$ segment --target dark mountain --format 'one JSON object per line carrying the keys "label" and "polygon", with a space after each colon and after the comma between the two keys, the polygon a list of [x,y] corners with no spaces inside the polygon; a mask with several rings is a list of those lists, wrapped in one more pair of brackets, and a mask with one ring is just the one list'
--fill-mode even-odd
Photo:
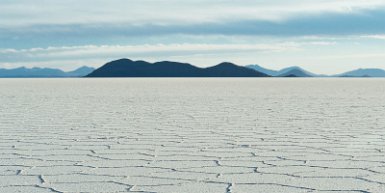
{"label": "dark mountain", "polygon": [[259,72],[261,72],[271,76],[275,76],[278,75],[278,71],[265,68],[255,64],[256,65],[249,65],[245,67],[258,71]]}
{"label": "dark mountain", "polygon": [[295,78],[300,77],[293,74],[290,74],[284,77],[291,78]]}
{"label": "dark mountain", "polygon": [[313,75],[305,71],[300,68],[295,68],[294,66],[294,68],[287,70],[283,71],[283,73],[281,73],[277,76],[282,77],[313,77]]}
{"label": "dark mountain", "polygon": [[299,67],[295,66],[282,69],[278,71],[265,68],[258,65],[249,65],[245,67],[264,73],[267,74],[271,76],[284,77],[320,77],[324,75],[318,75],[305,70]]}
{"label": "dark mountain", "polygon": [[21,68],[9,69],[0,69],[0,77],[5,78],[7,77],[12,78],[18,78],[16,77],[25,78],[36,78],[40,77],[44,78],[63,77],[82,77],[88,74],[94,70],[93,68],[87,67],[82,67],[73,71],[69,72],[65,72],[59,69],[45,68],[36,68],[38,67],[31,68],[19,67]]}
{"label": "dark mountain", "polygon": [[147,62],[143,61],[134,61],[127,59],[122,59],[110,62],[92,72],[91,74],[87,75],[87,77],[267,77],[268,75],[243,67],[235,65],[231,63],[222,63],[216,66],[211,67],[207,68],[201,68],[185,63],[172,62],[168,61],[152,63]]}
{"label": "dark mountain", "polygon": [[285,68],[279,71],[278,72],[276,76],[283,77],[289,77],[287,76],[296,77],[313,77],[320,76],[315,74],[314,74],[303,69],[299,67],[295,66],[291,67]]}
{"label": "dark mountain", "polygon": [[385,77],[385,71],[381,69],[358,69],[356,70],[350,71],[342,74],[336,75],[334,76],[341,77]]}
{"label": "dark mountain", "polygon": [[244,67],[238,66],[232,63],[225,62],[215,66],[203,69],[204,71],[205,76],[210,77],[267,77],[268,75],[264,73],[260,72],[250,69]]}

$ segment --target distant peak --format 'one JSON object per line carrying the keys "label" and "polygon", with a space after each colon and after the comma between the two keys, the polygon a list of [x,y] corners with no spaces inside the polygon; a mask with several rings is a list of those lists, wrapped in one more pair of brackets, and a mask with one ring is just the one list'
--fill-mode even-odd
{"label": "distant peak", "polygon": [[121,58],[123,59],[119,59],[111,62],[133,62],[135,61],[125,58]]}
{"label": "distant peak", "polygon": [[217,65],[218,66],[236,66],[236,65],[230,62],[223,62]]}
{"label": "distant peak", "polygon": [[192,65],[188,63],[182,63],[178,62],[166,61],[152,63],[148,63],[137,61],[132,63],[128,63],[125,61],[131,61],[126,59],[121,59],[116,61],[108,63],[87,75],[87,77],[267,77],[268,75],[240,66],[234,64],[229,62],[224,62],[212,67],[202,68],[197,67]]}
{"label": "distant peak", "polygon": [[85,70],[96,69],[94,67],[84,66],[79,67],[77,70]]}
{"label": "distant peak", "polygon": [[220,63],[220,65],[235,65],[233,63],[229,62],[224,62]]}
{"label": "distant peak", "polygon": [[251,65],[247,65],[247,67],[262,67],[260,65],[256,64],[249,64]]}
{"label": "distant peak", "polygon": [[296,70],[303,70],[301,67],[297,66],[290,66],[292,67],[288,67],[285,69]]}
{"label": "distant peak", "polygon": [[176,64],[174,63],[181,64],[188,64],[186,63],[179,62],[169,61],[159,61],[161,62],[156,62],[153,64],[160,64],[169,63],[173,63]]}
{"label": "distant peak", "polygon": [[86,68],[91,68],[93,67],[86,66],[82,66],[77,69]]}

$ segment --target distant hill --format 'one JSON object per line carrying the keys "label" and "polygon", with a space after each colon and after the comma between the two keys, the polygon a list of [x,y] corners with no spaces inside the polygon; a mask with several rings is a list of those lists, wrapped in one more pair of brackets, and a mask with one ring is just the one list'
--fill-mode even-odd
{"label": "distant hill", "polygon": [[341,77],[385,77],[385,70],[372,68],[368,68],[370,69],[359,69],[347,72],[342,74],[336,75],[334,76]]}
{"label": "distant hill", "polygon": [[385,70],[381,69],[372,68],[362,69],[362,68],[340,74],[327,76],[327,75],[314,74],[314,73],[307,71],[297,66],[290,67],[279,70],[273,70],[262,67],[258,65],[249,65],[245,67],[261,72],[262,72],[271,76],[278,77],[385,77]]}
{"label": "distant hill", "polygon": [[197,67],[187,63],[183,63],[166,61],[153,63],[142,61],[134,61],[127,59],[122,59],[110,62],[95,70],[94,68],[85,66],[79,68],[75,70],[66,72],[60,69],[48,68],[41,68],[37,67],[31,68],[22,67],[11,69],[0,69],[0,78],[33,78],[78,77],[272,77],[354,77],[385,77],[385,70],[373,68],[359,69],[335,75],[330,75],[330,76],[315,74],[305,70],[298,66],[294,66],[278,70],[267,69],[258,65],[239,66],[232,63],[226,62],[211,67],[203,68]]}
{"label": "distant hill", "polygon": [[36,68],[38,67],[31,68],[27,68],[23,67],[12,69],[0,69],[0,77],[3,78],[19,78],[17,77],[24,78],[37,78],[41,77],[44,78],[65,77],[81,77],[85,76],[90,73],[95,69],[93,68],[84,66],[77,69],[73,71],[67,72],[65,72],[59,69],[45,68]]}
{"label": "distant hill", "polygon": [[212,67],[204,68],[200,68],[187,63],[182,63],[166,61],[161,62],[151,63],[144,61],[134,61],[127,59],[122,59],[110,62],[97,69],[85,77],[269,77],[265,74],[245,67],[238,66],[234,64],[230,63],[222,63],[218,65]]}
{"label": "distant hill", "polygon": [[280,77],[313,77],[318,76],[305,70],[299,67],[288,67],[290,68],[286,68],[279,71],[277,76]]}
{"label": "distant hill", "polygon": [[278,70],[273,70],[262,67],[258,65],[249,65],[245,67],[261,72],[262,72],[271,76],[282,77],[318,77],[323,75],[318,75],[305,70],[299,67],[295,66],[282,69],[277,71]]}
{"label": "distant hill", "polygon": [[279,71],[268,69],[260,66],[260,65],[255,64],[253,65],[248,65],[245,67],[261,72],[267,74],[271,76],[277,76],[279,73]]}
{"label": "distant hill", "polygon": [[66,75],[70,77],[83,77],[89,74],[95,70],[95,68],[90,67],[86,66],[82,66],[84,67],[81,67],[73,71],[66,72]]}

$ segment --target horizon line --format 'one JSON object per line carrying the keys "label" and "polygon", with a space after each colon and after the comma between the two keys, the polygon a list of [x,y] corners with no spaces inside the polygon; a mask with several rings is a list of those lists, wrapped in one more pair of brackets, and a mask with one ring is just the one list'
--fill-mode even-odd
{"label": "horizon line", "polygon": [[88,68],[92,68],[95,70],[111,62],[125,59],[128,60],[135,62],[142,61],[147,62],[153,64],[163,62],[171,62],[187,64],[200,68],[206,68],[218,65],[225,63],[230,63],[239,66],[243,67],[254,66],[258,66],[267,70],[279,71],[290,68],[299,68],[305,71],[313,74],[319,76],[336,76],[341,75],[348,72],[359,70],[381,70],[385,71],[385,69],[383,68],[370,67],[366,68],[361,67],[357,68],[353,68],[349,70],[331,74],[323,74],[315,73],[314,71],[310,71],[300,65],[289,65],[279,69],[266,67],[266,66],[257,63],[242,65],[238,64],[234,62],[228,61],[224,61],[211,66],[198,66],[190,62],[183,62],[172,60],[160,60],[155,62],[151,62],[141,59],[137,60],[126,58],[121,58],[119,59],[115,59],[104,63],[104,64],[96,66],[90,65],[79,65],[78,67],[68,70],[58,67],[37,66],[33,66],[29,67],[24,65],[15,67],[8,68],[4,67],[0,68],[0,70],[12,70],[21,68],[32,69],[36,68],[43,69],[49,69],[60,70],[64,72],[69,72],[77,70],[81,68],[87,67]]}

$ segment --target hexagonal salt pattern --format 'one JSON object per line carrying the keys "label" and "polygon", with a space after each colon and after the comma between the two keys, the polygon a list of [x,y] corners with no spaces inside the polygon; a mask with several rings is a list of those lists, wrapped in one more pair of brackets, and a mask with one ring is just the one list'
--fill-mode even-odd
{"label": "hexagonal salt pattern", "polygon": [[193,193],[302,192],[385,192],[385,79],[275,79],[0,79],[0,192],[168,192]]}

